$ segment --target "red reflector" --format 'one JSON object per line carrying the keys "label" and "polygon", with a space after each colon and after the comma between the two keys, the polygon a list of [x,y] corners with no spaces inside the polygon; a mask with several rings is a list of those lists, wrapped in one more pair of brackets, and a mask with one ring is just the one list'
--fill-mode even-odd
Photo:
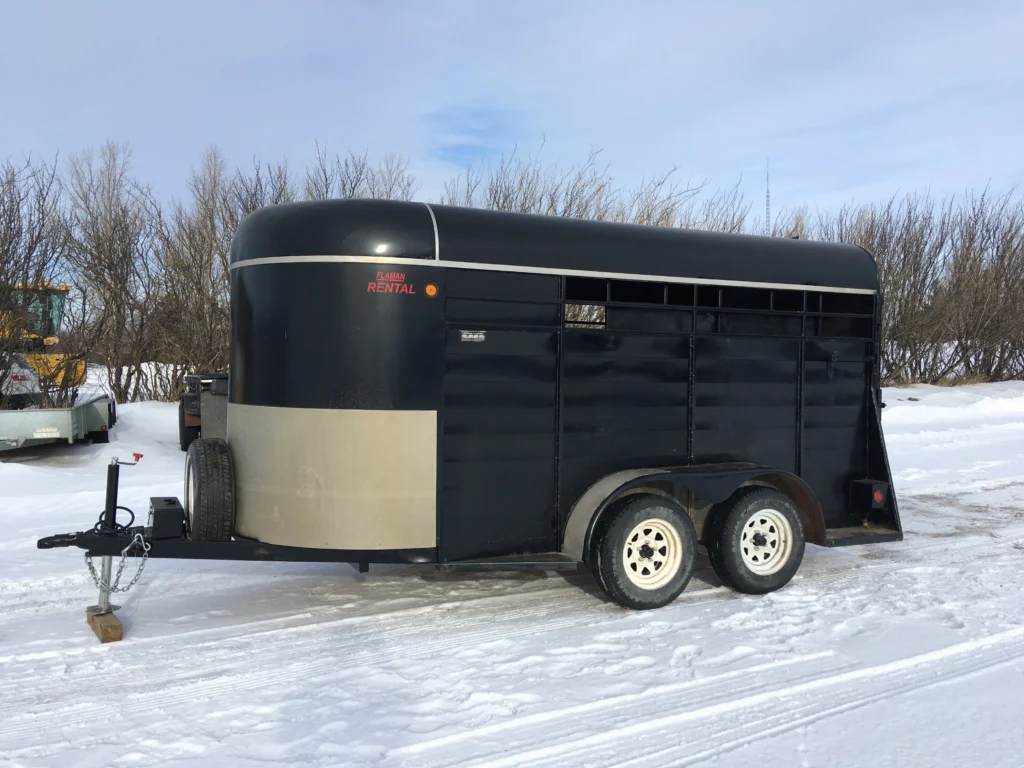
{"label": "red reflector", "polygon": [[883,500],[883,493],[879,490],[875,490],[873,494],[873,501],[876,503],[881,503]]}

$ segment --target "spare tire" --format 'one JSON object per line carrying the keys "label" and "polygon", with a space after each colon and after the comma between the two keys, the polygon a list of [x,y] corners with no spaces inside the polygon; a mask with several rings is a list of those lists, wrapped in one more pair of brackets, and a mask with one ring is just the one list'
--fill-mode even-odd
{"label": "spare tire", "polygon": [[231,541],[235,515],[235,506],[233,464],[228,444],[222,439],[197,439],[192,442],[187,451],[185,467],[185,509],[190,539],[197,541]]}

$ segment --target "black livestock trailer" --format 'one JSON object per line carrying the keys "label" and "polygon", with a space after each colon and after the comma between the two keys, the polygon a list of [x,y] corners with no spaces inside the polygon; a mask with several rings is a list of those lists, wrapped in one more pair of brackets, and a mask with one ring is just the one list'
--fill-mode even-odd
{"label": "black livestock trailer", "polygon": [[153,498],[149,525],[125,528],[115,521],[117,466],[111,466],[112,495],[102,522],[89,532],[44,538],[39,547],[77,546],[96,556],[147,553],[149,557],[437,564],[444,568],[589,568],[611,598],[634,609],[663,606],[682,592],[691,576],[700,541],[722,581],[745,593],[764,593],[786,585],[800,564],[806,542],[827,547],[902,539],[881,426],[879,357],[882,301],[874,259],[858,246],[512,214],[408,202],[350,200],[294,203],[263,208],[242,221],[231,248],[231,363],[225,439],[196,439],[187,449],[184,502]]}

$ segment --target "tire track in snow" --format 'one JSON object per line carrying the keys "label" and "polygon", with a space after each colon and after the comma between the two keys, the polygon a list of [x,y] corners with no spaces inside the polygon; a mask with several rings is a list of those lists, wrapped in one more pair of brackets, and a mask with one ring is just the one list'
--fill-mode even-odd
{"label": "tire track in snow", "polygon": [[[774,661],[693,679],[651,687],[636,693],[623,694],[570,706],[559,710],[537,712],[415,743],[389,750],[386,759],[422,756],[432,764],[436,764],[437,757],[429,753],[471,741],[478,741],[518,730],[522,731],[564,720],[575,719],[625,707],[635,714],[638,704],[642,705],[653,697],[664,699],[686,693],[686,701],[692,703],[718,699],[724,695],[735,695],[736,686],[728,687],[728,694],[719,691],[700,697],[700,690],[739,680],[750,675],[760,676],[755,684],[743,687],[745,691],[762,689],[778,682],[765,674],[785,670],[785,681],[816,677],[827,671],[831,672],[851,666],[851,662],[841,662],[831,650],[817,653],[797,655]],[[808,666],[795,674],[790,668],[796,665]],[[463,753],[457,760],[466,759]]]}
{"label": "tire track in snow", "polygon": [[[522,606],[495,616],[489,606],[470,617],[429,615],[433,622],[390,629],[376,624],[336,644],[330,630],[353,619],[386,618],[399,613],[404,621],[411,610],[426,611],[428,607],[302,625],[316,636],[296,644],[295,627],[266,630],[241,636],[239,641],[276,633],[282,635],[272,645],[223,642],[217,645],[218,659],[202,659],[200,677],[182,681],[180,673],[153,680],[149,655],[128,667],[117,663],[122,659],[110,659],[117,666],[75,676],[74,700],[70,702],[68,685],[59,679],[39,688],[40,680],[12,679],[0,688],[4,704],[0,709],[0,744],[22,748],[36,745],[41,734],[58,727],[63,731],[101,721],[115,720],[129,714],[161,710],[248,690],[268,690],[357,666],[372,666],[397,659],[426,658],[458,648],[469,648],[497,640],[536,635],[555,630],[590,626],[600,631],[611,624],[634,619],[635,614],[604,603],[601,611],[573,611],[563,598],[541,604],[548,594],[535,594],[537,605]],[[696,605],[720,600],[700,599],[724,591],[723,587],[691,592],[683,604]],[[253,655],[265,656],[273,660],[273,668],[248,666]],[[593,596],[575,589],[577,602],[593,601]],[[326,645],[332,652],[329,656],[317,653]],[[453,631],[452,620],[463,622]],[[542,619],[540,624],[525,620]],[[376,650],[360,650],[373,645]],[[565,592],[565,587],[550,592]]]}
{"label": "tire track in snow", "polygon": [[521,735],[520,744],[529,747],[548,738],[554,742],[545,746],[518,752],[507,737],[499,755],[472,764],[478,768],[510,768],[523,765],[540,768],[546,765],[563,765],[570,754],[573,764],[593,764],[621,751],[621,745],[628,741],[630,758],[603,762],[621,768],[632,766],[667,765],[680,766],[715,759],[732,750],[764,738],[779,735],[832,716],[910,692],[992,670],[1024,658],[1024,626],[891,662],[827,675],[738,697],[735,690],[724,691],[720,701],[692,706],[687,697],[667,697],[657,701],[656,711],[665,712],[679,706],[680,712],[647,718],[635,710],[623,718],[622,723],[593,734],[595,726],[567,727],[556,710],[547,721],[556,727]]}

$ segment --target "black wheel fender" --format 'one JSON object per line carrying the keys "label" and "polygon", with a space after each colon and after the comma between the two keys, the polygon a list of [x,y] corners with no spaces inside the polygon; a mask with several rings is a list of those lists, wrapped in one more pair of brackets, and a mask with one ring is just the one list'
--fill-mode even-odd
{"label": "black wheel fender", "polygon": [[[610,474],[592,485],[579,498],[571,509],[564,528],[561,552],[584,562],[593,555],[593,538],[602,518],[618,500],[637,493],[647,493],[673,499],[683,507],[687,507],[690,496],[699,501],[699,506],[719,505],[727,500],[741,487],[773,487],[791,499],[801,517],[807,542],[827,546],[824,518],[820,505],[810,487],[799,477],[788,471],[756,464],[736,464],[720,465],[708,464],[685,467],[651,468],[622,471]],[[699,540],[704,541],[708,534],[708,525],[713,524],[713,516],[709,515],[705,520],[695,519]]]}

